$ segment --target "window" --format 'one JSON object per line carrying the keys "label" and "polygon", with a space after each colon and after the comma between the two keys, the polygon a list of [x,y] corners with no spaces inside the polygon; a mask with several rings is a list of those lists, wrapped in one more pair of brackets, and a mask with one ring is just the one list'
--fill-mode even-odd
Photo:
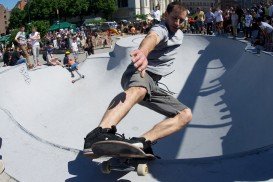
{"label": "window", "polygon": [[120,8],[124,7],[128,7],[128,0],[118,0],[118,7]]}

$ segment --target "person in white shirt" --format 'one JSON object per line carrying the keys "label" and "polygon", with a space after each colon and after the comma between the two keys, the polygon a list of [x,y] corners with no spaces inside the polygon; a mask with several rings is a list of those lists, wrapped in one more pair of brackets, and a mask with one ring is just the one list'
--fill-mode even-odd
{"label": "person in white shirt", "polygon": [[160,8],[158,4],[155,8],[155,10],[152,15],[153,15],[154,21],[156,24],[160,23],[161,19],[160,15],[161,17],[160,12]]}
{"label": "person in white shirt", "polygon": [[238,21],[238,16],[235,12],[235,10],[234,10],[232,11],[231,12],[231,17],[232,31],[234,37],[237,37],[237,33]]}
{"label": "person in white shirt", "polygon": [[20,48],[23,52],[23,54],[27,61],[27,65],[28,69],[32,69],[33,67],[33,66],[30,61],[29,59],[29,55],[27,49],[27,41],[26,37],[25,28],[26,27],[22,26],[21,25],[20,30],[16,35],[14,40],[16,41]]}
{"label": "person in white shirt", "polygon": [[39,62],[39,58],[40,46],[40,42],[39,44],[40,38],[40,34],[41,33],[37,32],[36,27],[34,27],[32,28],[32,32],[29,36],[31,42],[32,50],[33,57],[34,63],[34,67],[42,65]]}
{"label": "person in white shirt", "polygon": [[272,49],[273,49],[271,45],[270,47],[270,44],[273,40],[273,27],[269,24],[265,22],[262,21],[262,18],[258,18],[257,21],[257,23],[260,29],[261,33],[264,37],[264,42],[265,50],[268,51],[273,51]]}
{"label": "person in white shirt", "polygon": [[78,52],[79,48],[78,50],[77,38],[75,37],[74,37],[71,44],[71,48],[73,53],[74,59],[77,60],[78,56]]}
{"label": "person in white shirt", "polygon": [[250,38],[251,38],[251,31],[253,19],[252,14],[251,16],[250,11],[249,8],[246,12],[245,19],[245,39]]}
{"label": "person in white shirt", "polygon": [[223,24],[223,17],[222,13],[223,14],[222,10],[218,7],[214,14],[216,23],[216,27],[218,34],[222,34]]}
{"label": "person in white shirt", "polygon": [[269,15],[272,19],[273,17],[273,2],[269,8],[268,9]]}

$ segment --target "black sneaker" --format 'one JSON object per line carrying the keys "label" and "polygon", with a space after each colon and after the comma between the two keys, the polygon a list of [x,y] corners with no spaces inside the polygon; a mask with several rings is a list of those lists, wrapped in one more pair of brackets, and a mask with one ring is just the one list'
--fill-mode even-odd
{"label": "black sneaker", "polygon": [[111,140],[123,141],[125,139],[124,136],[124,135],[117,134],[116,131],[117,131],[115,126],[110,127],[112,128],[104,128],[98,127],[93,130],[89,133],[87,134],[86,138],[83,139],[85,140],[83,154],[92,158],[94,158],[101,157],[95,155],[92,150],[92,145],[95,143],[100,141]]}
{"label": "black sneaker", "polygon": [[151,145],[152,145],[152,142],[150,140],[146,140],[144,137],[136,138],[138,137],[134,137],[126,141],[127,142],[137,147],[138,147],[143,150],[146,154],[150,154],[154,155]]}

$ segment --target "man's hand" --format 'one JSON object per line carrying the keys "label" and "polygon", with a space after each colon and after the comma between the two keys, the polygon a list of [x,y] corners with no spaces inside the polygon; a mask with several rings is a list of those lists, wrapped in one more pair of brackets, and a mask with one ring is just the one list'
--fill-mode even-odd
{"label": "man's hand", "polygon": [[132,59],[131,59],[134,64],[135,68],[140,72],[142,78],[143,77],[145,76],[145,71],[147,67],[148,63],[147,57],[146,56],[143,51],[142,51],[138,49],[133,51],[132,51],[130,55],[131,55]]}

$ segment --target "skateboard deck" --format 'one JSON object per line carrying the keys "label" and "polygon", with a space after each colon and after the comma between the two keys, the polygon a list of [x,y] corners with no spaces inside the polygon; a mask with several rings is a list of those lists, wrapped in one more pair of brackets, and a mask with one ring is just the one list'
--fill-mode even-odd
{"label": "skateboard deck", "polygon": [[129,143],[120,141],[113,141],[109,140],[107,141],[103,141],[97,142],[92,145],[92,149],[95,154],[99,156],[117,157],[134,158],[154,158],[154,155],[150,154],[146,154],[139,148]]}
{"label": "skateboard deck", "polygon": [[93,144],[92,147],[92,151],[93,151],[95,155],[102,157],[113,157],[110,160],[102,162],[101,166],[101,170],[102,172],[107,174],[111,172],[112,170],[119,171],[135,171],[136,169],[138,176],[143,176],[147,174],[148,172],[148,167],[147,163],[150,161],[155,159],[155,156],[151,154],[146,154],[139,148],[133,145],[126,142],[118,141],[113,141],[110,140],[106,141],[101,141]]}

